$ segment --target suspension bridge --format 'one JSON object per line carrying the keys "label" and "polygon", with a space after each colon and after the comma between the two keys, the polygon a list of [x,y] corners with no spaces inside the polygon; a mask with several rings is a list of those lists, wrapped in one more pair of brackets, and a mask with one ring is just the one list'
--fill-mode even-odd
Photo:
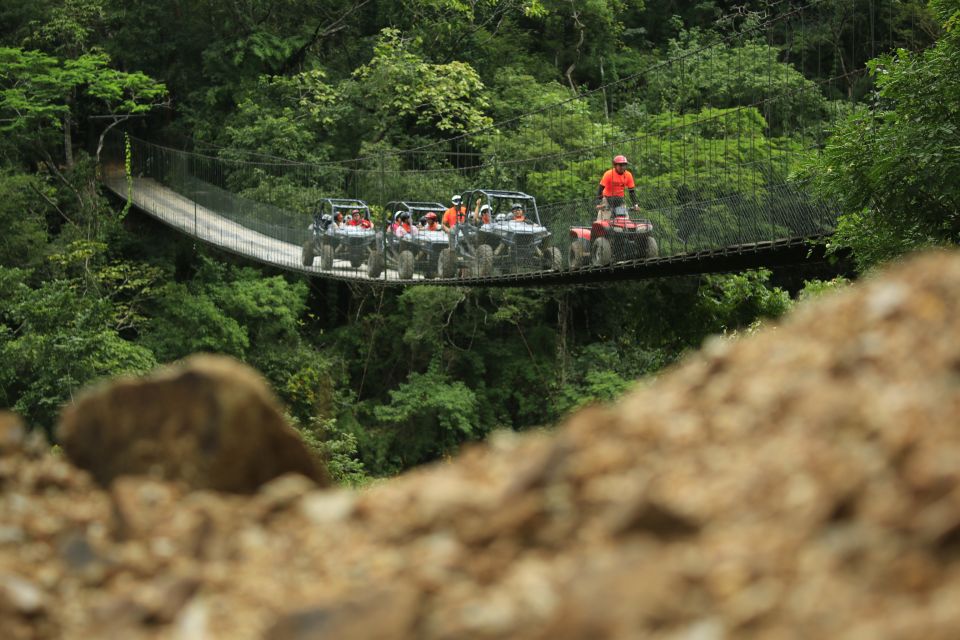
{"label": "suspension bridge", "polygon": [[[373,283],[535,286],[740,270],[823,259],[811,246],[834,231],[838,211],[810,193],[802,176],[824,141],[826,123],[866,73],[862,67],[835,73],[813,70],[797,45],[805,25],[803,9],[795,9],[748,27],[732,29],[728,35],[600,87],[454,138],[407,150],[389,150],[362,158],[326,163],[305,163],[229,150],[199,151],[172,148],[113,131],[106,138],[101,164],[104,186],[143,211],[180,232],[218,248],[269,265],[317,277]],[[513,237],[501,243],[490,220],[485,237],[490,250],[458,255],[457,268],[445,270],[435,254],[418,253],[415,269],[405,268],[384,240],[392,212],[387,203],[414,200],[449,206],[451,195],[477,189],[508,190],[537,198],[527,216],[546,230],[526,244]],[[647,221],[656,249],[638,250],[635,240],[611,228],[603,250],[596,225],[587,246],[574,230],[590,229],[597,216],[594,200],[599,179],[616,153],[631,159],[640,209],[629,216]],[[377,221],[365,254],[323,253],[311,226],[323,198],[354,198],[369,203]],[[718,95],[705,89],[719,73],[732,88]],[[450,238],[450,250],[462,253],[467,243]],[[559,260],[537,260],[555,249]],[[661,109],[654,115],[648,106],[655,101]],[[309,256],[303,247],[315,241]]]}

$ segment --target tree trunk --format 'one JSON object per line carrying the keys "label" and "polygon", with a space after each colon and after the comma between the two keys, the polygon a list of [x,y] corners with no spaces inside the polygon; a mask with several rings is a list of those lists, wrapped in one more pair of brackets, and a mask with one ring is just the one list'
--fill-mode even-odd
{"label": "tree trunk", "polygon": [[67,170],[73,169],[74,161],[72,150],[72,118],[69,110],[64,114],[63,123],[65,162],[65,166]]}

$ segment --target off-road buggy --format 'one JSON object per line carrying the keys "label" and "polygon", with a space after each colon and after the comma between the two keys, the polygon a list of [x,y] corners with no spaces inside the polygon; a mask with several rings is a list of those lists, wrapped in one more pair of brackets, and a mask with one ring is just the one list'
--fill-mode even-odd
{"label": "off-road buggy", "polygon": [[598,210],[598,217],[591,225],[575,226],[570,228],[571,245],[569,251],[569,268],[579,268],[587,265],[602,266],[624,261],[657,257],[658,249],[656,239],[652,236],[653,226],[652,221],[645,219],[631,219],[625,206],[620,205],[613,208],[612,215],[609,209],[605,207]]}
{"label": "off-road buggy", "polygon": [[394,215],[398,212],[405,212],[411,215],[411,221],[415,228],[413,233],[400,238],[395,235],[392,223],[388,222],[383,235],[383,253],[387,267],[396,270],[399,278],[405,280],[411,279],[415,273],[422,274],[424,278],[432,279],[437,276],[440,252],[449,247],[449,234],[439,228],[433,231],[424,228],[417,228],[418,221],[430,212],[436,214],[438,221],[445,208],[441,203],[432,202],[395,201],[387,204],[387,210]]}
{"label": "off-road buggy", "polygon": [[[302,250],[302,262],[304,266],[311,266],[318,255],[320,259],[320,269],[325,270],[333,270],[336,260],[345,260],[354,270],[366,264],[368,277],[378,278],[384,269],[383,255],[379,250],[378,235],[370,221],[370,210],[366,203],[360,200],[326,198],[322,200],[314,214],[314,221],[309,227],[312,236],[304,243]],[[351,213],[356,211],[360,213],[360,224],[350,224]],[[342,218],[342,222],[338,222],[338,213]]]}
{"label": "off-road buggy", "polygon": [[[558,270],[562,268],[562,255],[559,249],[550,245],[551,233],[541,224],[535,199],[530,195],[520,192],[481,189],[465,192],[462,200],[467,209],[467,221],[456,226],[451,233],[451,248],[441,251],[438,268],[442,277],[454,277],[459,270],[470,276],[488,276],[496,273],[511,273],[527,270]],[[523,211],[522,219],[515,217],[512,211],[518,205]],[[481,209],[486,204],[490,209]]]}

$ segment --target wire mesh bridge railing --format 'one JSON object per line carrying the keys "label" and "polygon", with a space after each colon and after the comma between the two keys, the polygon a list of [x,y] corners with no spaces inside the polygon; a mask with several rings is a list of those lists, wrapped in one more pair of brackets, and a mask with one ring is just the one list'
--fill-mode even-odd
{"label": "wire mesh bridge railing", "polygon": [[[110,137],[102,158],[105,185],[142,210],[179,231],[224,250],[277,267],[330,278],[399,283],[429,282],[467,284],[497,281],[526,282],[586,279],[595,273],[631,269],[647,263],[706,260],[712,255],[769,250],[831,233],[836,212],[791,183],[764,184],[748,192],[734,192],[706,199],[654,190],[639,192],[640,211],[627,208],[625,216],[611,216],[609,209],[598,211],[593,196],[541,205],[507,195],[488,221],[474,220],[475,206],[452,234],[439,233],[440,242],[432,247],[412,242],[390,242],[389,216],[373,216],[381,219],[352,246],[340,237],[354,229],[328,230],[315,236],[313,227],[318,206],[298,211],[252,199],[230,187],[235,168],[223,160],[129,138],[129,173],[125,167],[123,134]],[[508,209],[514,200],[525,203],[525,223],[515,224]],[[323,261],[323,244],[334,244],[331,261]],[[308,260],[304,260],[304,245],[314,245]],[[410,251],[412,263],[403,264],[403,251]],[[482,243],[491,248],[486,252],[476,250]]]}

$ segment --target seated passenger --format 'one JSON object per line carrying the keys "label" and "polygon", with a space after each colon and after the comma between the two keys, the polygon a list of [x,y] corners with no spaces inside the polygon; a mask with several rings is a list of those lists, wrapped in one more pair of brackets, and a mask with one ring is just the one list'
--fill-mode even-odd
{"label": "seated passenger", "polygon": [[335,228],[342,228],[344,225],[344,217],[342,212],[338,210],[334,215],[332,223]]}
{"label": "seated passenger", "polygon": [[351,214],[355,220],[357,220],[356,224],[364,229],[369,229],[373,228],[373,223],[366,217],[362,214],[360,210],[356,209],[351,211]]}
{"label": "seated passenger", "polygon": [[518,222],[525,222],[526,220],[524,211],[523,206],[518,203],[511,206],[511,211],[513,215],[513,221]]}
{"label": "seated passenger", "polygon": [[475,212],[474,219],[481,225],[487,224],[491,222],[491,212],[492,210],[490,204],[484,204],[479,207],[478,212]]}
{"label": "seated passenger", "polygon": [[402,212],[399,218],[399,224],[395,231],[395,235],[399,238],[402,238],[408,235],[414,235],[415,230],[410,223],[411,218],[408,212]]}
{"label": "seated passenger", "polygon": [[425,229],[429,231],[438,231],[442,230],[441,226],[439,225],[437,213],[433,212],[428,212],[424,217],[426,225],[425,224]]}
{"label": "seated passenger", "polygon": [[392,221],[389,227],[389,231],[395,234],[396,231],[400,224],[399,220],[404,211],[396,210],[393,216]]}
{"label": "seated passenger", "polygon": [[360,226],[361,222],[361,216],[359,210],[355,209],[350,212],[350,216],[345,224],[348,226]]}

